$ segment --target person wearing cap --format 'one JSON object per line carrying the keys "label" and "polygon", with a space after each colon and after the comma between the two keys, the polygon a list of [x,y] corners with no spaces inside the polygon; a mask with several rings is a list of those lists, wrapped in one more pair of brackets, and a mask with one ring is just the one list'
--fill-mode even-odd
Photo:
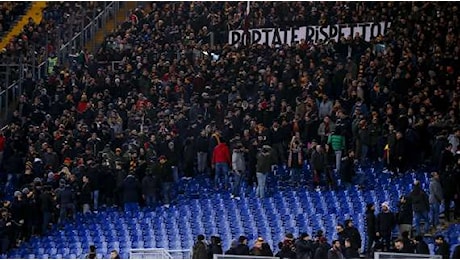
{"label": "person wearing cap", "polygon": [[443,259],[449,259],[450,257],[450,246],[448,242],[446,241],[445,240],[444,236],[440,235],[439,235],[435,237],[435,255],[439,255],[442,256]]}
{"label": "person wearing cap", "polygon": [[389,202],[383,202],[381,205],[381,212],[377,215],[376,222],[376,236],[381,238],[384,245],[384,250],[382,251],[386,252],[390,250],[391,243],[391,239],[392,231],[396,224],[395,216],[393,212],[392,213],[389,206]]}
{"label": "person wearing cap", "polygon": [[302,233],[299,238],[295,242],[295,250],[297,258],[298,259],[309,259],[313,257],[313,241],[312,241],[310,236],[306,233]]}

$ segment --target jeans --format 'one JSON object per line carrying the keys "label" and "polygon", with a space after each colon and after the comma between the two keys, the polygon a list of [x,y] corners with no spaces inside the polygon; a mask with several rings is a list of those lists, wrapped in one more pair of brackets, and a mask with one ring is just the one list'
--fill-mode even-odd
{"label": "jeans", "polygon": [[179,170],[178,166],[171,166],[173,174],[174,182],[177,183],[179,179]]}
{"label": "jeans", "polygon": [[93,200],[93,210],[98,210],[99,194],[99,190],[96,190],[92,192]]}
{"label": "jeans", "polygon": [[440,203],[432,203],[430,204],[431,212],[431,224],[436,228],[440,223],[439,219],[440,209]]}
{"label": "jeans", "polygon": [[197,155],[197,165],[198,173],[202,174],[203,173],[206,171],[207,165],[207,157],[209,155],[205,152],[198,152]]}
{"label": "jeans", "polygon": [[[224,188],[228,186],[228,175],[229,167],[227,163],[216,163],[215,166],[215,184],[216,186],[220,186],[223,184]],[[221,180],[222,176],[224,180],[222,184],[221,181]]]}
{"label": "jeans", "polygon": [[75,205],[73,204],[62,204],[64,205],[60,205],[60,213],[59,218],[59,222],[61,225],[65,218],[66,219],[68,215],[68,211],[71,211],[72,219],[75,219]]}
{"label": "jeans", "polygon": [[414,212],[415,222],[415,226],[417,235],[422,235],[420,228],[421,228],[421,220],[423,219],[425,224],[424,225],[424,232],[422,233],[428,233],[429,222],[428,213],[429,212]]}
{"label": "jeans", "polygon": [[51,213],[49,212],[43,212],[43,216],[42,231],[42,235],[45,234],[48,229],[48,226],[51,220]]}
{"label": "jeans", "polygon": [[257,179],[257,185],[256,192],[256,196],[260,198],[264,198],[265,196],[265,191],[266,181],[268,173],[264,173],[258,172],[256,173]]}
{"label": "jeans", "polygon": [[152,208],[156,206],[157,200],[156,195],[145,195],[145,204],[147,207],[151,207]]}
{"label": "jeans", "polygon": [[337,168],[335,168],[338,173],[340,170],[342,155],[342,150],[338,150],[340,151],[335,151],[336,166],[335,167]]}
{"label": "jeans", "polygon": [[172,183],[168,182],[166,182],[161,184],[162,189],[161,194],[162,192],[162,200],[163,204],[170,204],[171,198],[171,189]]}
{"label": "jeans", "polygon": [[232,191],[232,194],[235,196],[239,196],[240,192],[242,179],[244,178],[244,177],[243,173],[240,173],[234,172],[234,183]]}
{"label": "jeans", "polygon": [[295,185],[299,185],[301,181],[301,179],[302,169],[300,168],[291,168],[291,180]]}
{"label": "jeans", "polygon": [[368,146],[363,144],[361,147],[361,164],[364,165],[366,161],[367,156],[369,148]]}
{"label": "jeans", "polygon": [[91,212],[90,209],[90,205],[88,204],[83,204],[83,214],[86,214]]}

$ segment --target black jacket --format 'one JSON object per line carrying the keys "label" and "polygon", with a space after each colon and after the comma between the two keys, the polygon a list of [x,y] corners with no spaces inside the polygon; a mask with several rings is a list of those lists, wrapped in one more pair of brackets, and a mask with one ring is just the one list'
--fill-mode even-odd
{"label": "black jacket", "polygon": [[165,183],[169,182],[170,183],[174,182],[174,178],[171,166],[173,166],[168,162],[170,161],[168,161],[163,164],[159,163],[155,166],[154,171],[154,173],[158,178],[161,183]]}
{"label": "black jacket", "polygon": [[444,240],[444,242],[436,247],[435,251],[435,255],[441,255],[443,259],[449,259],[450,255],[450,245],[446,242]]}
{"label": "black jacket", "polygon": [[430,254],[430,251],[428,245],[425,241],[422,240],[416,244],[415,247],[415,253],[418,254]]}
{"label": "black jacket", "polygon": [[351,247],[356,250],[357,250],[360,248],[361,248],[362,241],[361,236],[357,228],[355,227],[349,227],[345,228],[346,237],[348,237],[351,241]]}
{"label": "black jacket", "polygon": [[406,203],[400,203],[399,206],[399,210],[397,214],[397,223],[400,224],[412,224],[413,220],[413,213],[412,204],[410,201],[406,201]]}
{"label": "black jacket", "polygon": [[412,203],[412,207],[414,212],[427,212],[429,209],[429,203],[428,196],[425,191],[423,191],[420,187],[416,186],[411,192],[409,196]]}
{"label": "black jacket", "polygon": [[142,194],[148,196],[155,195],[159,189],[159,184],[158,179],[154,176],[150,174],[149,174],[145,176],[142,181]]}
{"label": "black jacket", "polygon": [[235,249],[234,253],[236,254],[234,255],[249,255],[249,252],[250,250],[248,246],[244,244],[239,244]]}
{"label": "black jacket", "polygon": [[313,248],[312,241],[307,241],[302,239],[298,239],[295,244],[296,248],[296,252],[298,260],[299,259],[308,259],[312,258],[313,254]]}
{"label": "black jacket", "polygon": [[376,231],[380,233],[380,237],[381,236],[391,235],[391,233],[396,223],[394,213],[392,212],[388,212],[386,213],[383,212],[379,213],[376,219]]}
{"label": "black jacket", "polygon": [[370,237],[374,237],[376,233],[376,215],[375,217],[374,211],[369,210],[367,211],[366,212],[366,227],[367,235]]}
{"label": "black jacket", "polygon": [[122,190],[123,188],[123,202],[126,203],[136,203],[139,201],[140,185],[139,181],[132,175],[128,175],[125,179],[123,183]]}

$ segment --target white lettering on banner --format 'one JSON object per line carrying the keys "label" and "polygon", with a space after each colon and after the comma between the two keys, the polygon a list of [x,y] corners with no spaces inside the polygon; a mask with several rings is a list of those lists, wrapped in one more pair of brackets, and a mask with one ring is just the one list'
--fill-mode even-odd
{"label": "white lettering on banner", "polygon": [[303,39],[307,41],[311,41],[317,44],[320,40],[327,41],[333,39],[337,42],[342,35],[346,37],[350,36],[354,37],[358,33],[365,41],[369,41],[374,38],[380,35],[385,35],[387,29],[391,26],[391,22],[380,22],[376,23],[372,22],[368,22],[364,23],[319,26],[309,26],[282,28],[269,28],[251,29],[247,31],[239,30],[235,30],[229,31],[228,40],[230,45],[264,44],[277,46],[285,44],[291,45],[299,42]]}

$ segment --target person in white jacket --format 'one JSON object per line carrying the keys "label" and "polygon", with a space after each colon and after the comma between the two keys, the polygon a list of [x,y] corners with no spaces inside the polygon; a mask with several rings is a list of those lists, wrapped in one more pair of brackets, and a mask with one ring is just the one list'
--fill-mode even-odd
{"label": "person in white jacket", "polygon": [[244,177],[246,172],[246,168],[245,153],[246,150],[243,145],[239,141],[235,146],[232,152],[232,168],[234,176],[234,183],[231,197],[234,198],[239,199],[239,198],[241,183]]}

